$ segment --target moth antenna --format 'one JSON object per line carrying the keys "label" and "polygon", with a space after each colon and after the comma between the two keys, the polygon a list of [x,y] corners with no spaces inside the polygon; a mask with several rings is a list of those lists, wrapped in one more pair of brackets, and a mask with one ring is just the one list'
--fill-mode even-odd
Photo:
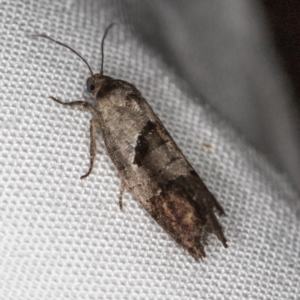
{"label": "moth antenna", "polygon": [[104,41],[106,37],[108,32],[115,24],[116,23],[111,23],[106,29],[102,39],[101,46],[101,64],[100,75],[103,75],[103,71],[104,59]]}
{"label": "moth antenna", "polygon": [[77,55],[79,57],[82,59],[89,69],[91,76],[93,76],[93,72],[87,61],[76,51],[69,46],[50,37],[44,34],[35,34],[33,35],[29,35],[32,37],[41,37],[47,39],[60,45],[67,48]]}

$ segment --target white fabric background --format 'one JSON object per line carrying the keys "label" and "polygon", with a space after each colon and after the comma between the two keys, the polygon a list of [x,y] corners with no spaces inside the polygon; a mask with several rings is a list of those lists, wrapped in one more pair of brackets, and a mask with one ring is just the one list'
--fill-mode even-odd
{"label": "white fabric background", "polygon": [[[286,178],[281,175],[216,113],[195,94],[190,92],[190,86],[151,49],[136,36],[127,24],[123,4],[116,1],[16,1],[2,1],[0,9],[1,26],[0,53],[0,155],[0,299],[232,299],[299,299],[300,265],[300,246],[299,197]],[[72,46],[88,60],[95,71],[100,68],[100,43],[104,28],[112,21],[122,21],[110,33],[106,41],[105,73],[134,83],[148,100],[188,158],[223,206],[228,216],[221,219],[230,248],[224,249],[215,238],[211,238],[207,250],[208,257],[201,263],[196,263],[185,251],[178,247],[144,211],[128,192],[124,196],[124,213],[118,209],[118,194],[120,181],[99,137],[99,148],[104,155],[98,155],[93,172],[85,181],[78,178],[87,171],[89,160],[89,114],[60,106],[49,100],[48,96],[53,95],[67,101],[82,99],[88,70],[76,56],[66,49],[42,39],[29,39],[27,33],[46,33]]]}

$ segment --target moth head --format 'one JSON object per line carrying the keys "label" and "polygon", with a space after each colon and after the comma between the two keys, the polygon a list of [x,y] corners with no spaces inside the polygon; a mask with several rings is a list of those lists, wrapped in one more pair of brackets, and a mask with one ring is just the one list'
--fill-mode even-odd
{"label": "moth head", "polygon": [[94,76],[88,78],[86,83],[87,85],[87,91],[88,93],[92,93],[92,95],[95,90],[96,86],[96,85],[95,81],[93,77]]}
{"label": "moth head", "polygon": [[92,95],[96,96],[98,92],[103,86],[107,80],[111,79],[112,78],[104,75],[103,75],[104,55],[104,42],[108,32],[114,25],[114,23],[111,23],[106,29],[102,38],[101,47],[101,66],[100,73],[96,74],[93,74],[91,71],[91,75],[87,80],[87,92],[91,93]]}
{"label": "moth head", "polygon": [[101,66],[100,73],[96,74],[94,74],[91,68],[86,59],[82,57],[79,53],[69,46],[63,43],[53,39],[43,34],[35,34],[30,36],[35,37],[40,37],[45,38],[62,46],[70,50],[74,53],[85,63],[88,68],[90,73],[90,77],[87,80],[87,91],[95,96],[97,93],[101,88],[106,80],[111,77],[105,76],[103,75],[104,53],[104,41],[110,28],[115,24],[111,23],[106,29],[103,36],[101,44]]}
{"label": "moth head", "polygon": [[99,73],[100,74],[95,74],[89,77],[86,82],[87,88],[87,92],[93,95],[94,96],[96,96],[98,92],[105,84],[111,77],[106,76]]}

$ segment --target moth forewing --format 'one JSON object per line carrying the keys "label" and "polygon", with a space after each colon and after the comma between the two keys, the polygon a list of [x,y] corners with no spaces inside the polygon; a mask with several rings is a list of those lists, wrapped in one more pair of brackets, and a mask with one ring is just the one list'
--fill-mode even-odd
{"label": "moth forewing", "polygon": [[74,107],[80,107],[93,114],[93,118],[90,123],[90,165],[87,173],[80,178],[85,178],[91,173],[96,155],[96,129],[100,127],[107,151],[119,174],[122,182],[120,190],[120,208],[122,208],[122,196],[124,189],[128,189],[155,220],[176,242],[184,248],[197,260],[205,257],[204,245],[208,234],[214,234],[222,243],[227,248],[226,240],[221,226],[213,211],[224,214],[223,209],[182,153],[161,122],[136,87],[128,82],[110,77],[103,74],[104,50],[104,40],[113,23],[106,28],[101,45],[102,58],[100,72],[95,75],[85,59],[69,46],[44,35],[35,35],[33,36],[46,38],[69,49],[83,60],[88,67],[91,75],[87,80],[87,89],[95,99],[95,105],[83,101],[63,102],[51,96],[52,100],[64,105]]}

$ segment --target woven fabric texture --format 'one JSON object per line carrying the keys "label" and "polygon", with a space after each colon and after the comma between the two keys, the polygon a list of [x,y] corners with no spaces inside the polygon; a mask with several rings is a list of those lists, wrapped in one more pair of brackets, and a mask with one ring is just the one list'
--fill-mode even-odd
{"label": "woven fabric texture", "polygon": [[[248,145],[221,117],[190,92],[189,87],[164,64],[157,54],[141,42],[126,23],[124,12],[118,10],[118,1],[2,1],[0,7],[1,26],[0,53],[0,223],[0,300],[32,299],[270,299],[299,299],[300,265],[300,243],[299,198],[286,179],[275,171],[265,159]],[[78,178],[87,171],[89,163],[89,125],[90,115],[82,111],[64,107],[48,99],[52,95],[64,101],[89,99],[84,92],[88,70],[82,61],[68,50],[46,40],[29,38],[27,34],[44,33],[73,47],[87,59],[94,71],[100,68],[100,51],[101,37],[110,21],[120,21],[110,32],[105,45],[105,74],[134,83],[148,101],[189,160],[225,209],[227,216],[220,218],[230,247],[226,250],[214,237],[210,237],[206,259],[198,264],[164,232],[127,191],[123,196],[124,211],[119,211],[118,200],[120,181],[98,132],[98,147],[103,153],[98,155],[91,175],[85,181]]]}

